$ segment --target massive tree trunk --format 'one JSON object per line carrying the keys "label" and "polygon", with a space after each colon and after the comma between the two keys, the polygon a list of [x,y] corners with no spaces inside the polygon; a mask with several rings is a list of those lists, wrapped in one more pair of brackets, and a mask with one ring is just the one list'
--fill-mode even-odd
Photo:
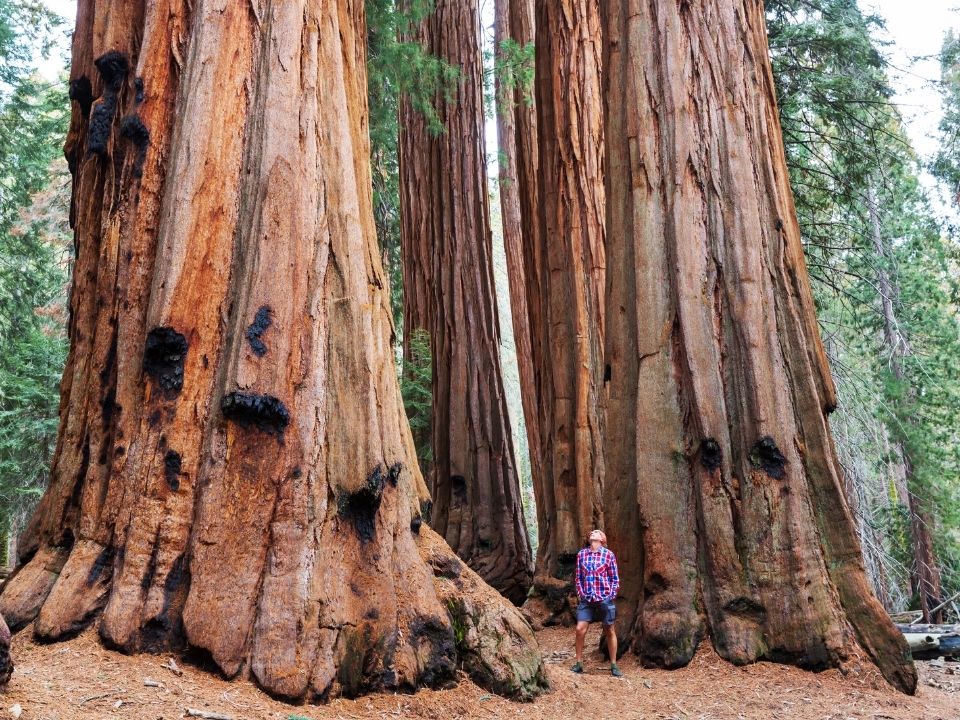
{"label": "massive tree trunk", "polygon": [[421,507],[429,497],[417,466],[393,368],[389,296],[373,230],[366,121],[365,38],[361,0],[322,3],[100,2],[79,2],[71,79],[73,114],[66,150],[74,176],[72,213],[77,251],[71,298],[71,349],[63,381],[60,436],[50,485],[21,544],[21,565],[2,590],[0,608],[15,628],[36,619],[34,632],[45,641],[68,636],[99,616],[103,641],[127,651],[188,647],[203,653],[229,676],[250,676],[272,694],[298,699],[440,684],[453,679],[458,662],[498,691],[524,697],[541,687],[544,675],[535,640],[519,615],[479,581],[421,521]]}
{"label": "massive tree trunk", "polygon": [[[940,623],[943,616],[941,605],[943,597],[940,575],[934,552],[931,528],[932,521],[925,509],[922,497],[911,489],[916,483],[910,458],[902,439],[893,438],[891,444],[895,484],[900,500],[906,507],[910,517],[913,557],[911,572],[911,587],[919,599],[924,623]],[[877,259],[877,280],[883,320],[883,348],[889,355],[889,365],[894,379],[901,385],[909,384],[902,361],[911,353],[909,339],[903,335],[896,317],[894,302],[900,292],[885,267],[891,255],[884,237],[873,186],[868,189],[868,207],[872,239]],[[911,393],[910,387],[904,387],[908,397]]]}
{"label": "massive tree trunk", "polygon": [[[511,315],[517,359],[521,400],[527,437],[534,497],[539,500],[543,493],[542,446],[540,435],[539,378],[534,368],[542,350],[532,331],[532,327],[540,328],[539,318],[530,315],[530,305],[538,300],[540,287],[533,260],[524,257],[536,245],[538,210],[536,116],[529,90],[519,85],[516,78],[497,73],[496,78],[499,185],[504,244],[511,305]],[[494,30],[497,57],[506,59],[504,42],[513,41],[520,49],[529,46],[534,40],[533,0],[496,0]],[[537,522],[541,527],[547,520],[541,511],[542,503],[537,502]]]}
{"label": "massive tree trunk", "polygon": [[499,330],[495,299],[483,132],[482,71],[477,0],[437,0],[434,12],[417,24],[416,38],[430,53],[460,70],[454,102],[438,103],[437,109],[444,128],[440,134],[430,132],[424,118],[403,101],[400,139],[401,235],[404,263],[404,338],[409,338],[419,327],[429,332],[432,362],[432,464],[428,482],[434,501],[430,523],[475,571],[514,602],[522,601],[531,582],[532,566],[523,516],[518,475],[504,393],[499,356]]}
{"label": "massive tree trunk", "polygon": [[539,154],[538,175],[540,197],[537,232],[531,239],[535,244],[528,253],[540,290],[531,303],[538,318],[538,365],[543,477],[542,492],[537,498],[541,519],[536,571],[537,577],[571,579],[574,559],[590,530],[600,524],[603,469],[601,402],[603,379],[604,287],[605,282],[602,89],[600,9],[596,0],[542,0],[537,3],[536,56],[536,99]]}
{"label": "massive tree trunk", "polygon": [[762,2],[758,0],[706,0],[696,3],[611,0],[606,7],[608,273],[606,361],[610,366],[604,488],[606,530],[622,562],[618,633],[645,661],[669,667],[687,663],[707,631],[720,655],[740,664],[763,658],[813,667],[835,666],[860,642],[893,685],[912,693],[917,679],[906,644],[871,592],[846,502],[827,419],[836,397],[819,334],[790,190],[770,68]]}

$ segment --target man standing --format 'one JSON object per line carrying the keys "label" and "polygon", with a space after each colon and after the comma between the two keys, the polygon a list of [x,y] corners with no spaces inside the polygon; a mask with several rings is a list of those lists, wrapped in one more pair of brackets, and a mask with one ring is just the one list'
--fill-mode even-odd
{"label": "man standing", "polygon": [[597,528],[589,534],[589,546],[579,551],[576,564],[575,583],[579,601],[577,610],[576,641],[576,662],[570,669],[578,674],[583,672],[582,656],[585,636],[588,625],[598,620],[602,622],[611,664],[611,675],[621,678],[622,674],[617,664],[617,640],[614,624],[616,613],[615,599],[619,588],[619,579],[616,558],[606,546],[607,540],[605,533]]}

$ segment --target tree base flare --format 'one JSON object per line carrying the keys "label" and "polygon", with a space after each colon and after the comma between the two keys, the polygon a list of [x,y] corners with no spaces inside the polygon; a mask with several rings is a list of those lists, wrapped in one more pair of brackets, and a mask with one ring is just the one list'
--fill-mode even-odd
{"label": "tree base flare", "polygon": [[[520,612],[463,564],[435,532],[424,526],[414,539],[415,551],[396,570],[417,575],[416,563],[436,596],[428,603],[421,592],[408,607],[400,597],[392,614],[378,608],[378,597],[355,580],[345,589],[367,605],[363,622],[323,623],[309,637],[299,636],[291,644],[296,655],[313,658],[307,666],[290,658],[287,646],[266,647],[274,638],[260,634],[265,622],[256,623],[248,654],[237,664],[223,663],[195,629],[192,637],[181,618],[169,615],[163,628],[156,619],[127,636],[116,629],[127,624],[116,612],[98,623],[102,642],[125,652],[160,652],[174,647],[207,659],[226,677],[250,678],[269,694],[289,700],[327,700],[337,696],[353,697],[372,691],[411,691],[423,686],[438,688],[456,684],[456,669],[462,669],[479,685],[507,698],[528,701],[550,687],[534,633]],[[71,551],[61,548],[40,551],[7,582],[0,597],[0,609],[16,618],[18,630],[35,618],[33,635],[44,643],[68,639],[99,618],[108,600],[120,608],[122,601],[111,594],[111,579],[117,554],[88,541],[78,541]],[[10,633],[0,624],[0,676],[13,670],[3,643]],[[278,669],[297,667],[300,673],[278,673]]]}

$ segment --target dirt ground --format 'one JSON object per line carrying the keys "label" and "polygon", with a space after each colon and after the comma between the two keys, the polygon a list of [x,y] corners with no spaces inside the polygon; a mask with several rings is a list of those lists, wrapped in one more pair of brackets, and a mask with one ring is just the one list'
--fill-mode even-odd
{"label": "dirt ground", "polygon": [[[561,627],[538,632],[554,690],[531,704],[513,703],[492,695],[463,678],[456,689],[441,691],[424,690],[414,695],[376,695],[354,700],[336,700],[322,706],[294,706],[275,701],[246,682],[229,682],[177,660],[182,676],[164,667],[169,658],[147,655],[130,657],[103,649],[92,630],[67,643],[35,645],[28,629],[14,639],[15,674],[0,702],[0,719],[18,716],[23,720],[125,719],[168,720],[184,717],[187,708],[224,715],[236,720],[352,720],[374,718],[523,718],[603,720],[609,718],[664,720],[829,720],[960,720],[960,663],[919,663],[921,683],[915,698],[901,695],[886,685],[872,665],[852,663],[849,668],[815,674],[767,662],[737,669],[704,647],[686,669],[671,671],[644,669],[629,655],[620,663],[626,677],[613,679],[597,653],[588,655],[585,676],[570,673],[572,632]],[[596,647],[599,628],[588,634],[587,647]]]}

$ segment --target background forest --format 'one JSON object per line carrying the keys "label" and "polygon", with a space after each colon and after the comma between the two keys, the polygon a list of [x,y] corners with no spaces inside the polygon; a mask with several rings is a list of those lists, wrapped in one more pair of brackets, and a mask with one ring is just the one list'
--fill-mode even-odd
{"label": "background forest", "polygon": [[[960,275],[960,230],[952,221],[960,204],[960,37],[944,36],[939,84],[944,110],[936,156],[920,158],[911,146],[891,88],[880,18],[862,12],[855,0],[769,0],[766,4],[772,59],[792,183],[823,336],[839,392],[839,404],[831,422],[870,577],[882,602],[891,613],[920,608],[922,586],[945,601],[943,607],[925,607],[930,614],[958,614],[960,583]],[[45,57],[62,55],[71,23],[32,0],[0,0],[0,521],[6,553],[45,485],[56,438],[59,379],[66,353],[66,300],[72,250],[68,220],[69,176],[61,150],[69,118],[67,81],[47,81],[36,70]],[[375,217],[382,254],[393,288],[398,374],[422,465],[430,464],[431,361],[428,337],[404,338],[398,137],[401,99],[423,117],[431,133],[445,132],[432,100],[457,82],[458,69],[435,58],[406,34],[430,9],[428,0],[413,3],[402,12],[394,0],[367,0],[370,120]],[[528,533],[536,553],[536,521],[510,313],[493,144],[495,113],[516,97],[532,103],[533,50],[507,40],[496,47],[491,27],[485,38],[490,189],[503,375],[521,476]],[[932,172],[954,203],[953,210],[938,206],[919,181],[922,172]]]}

